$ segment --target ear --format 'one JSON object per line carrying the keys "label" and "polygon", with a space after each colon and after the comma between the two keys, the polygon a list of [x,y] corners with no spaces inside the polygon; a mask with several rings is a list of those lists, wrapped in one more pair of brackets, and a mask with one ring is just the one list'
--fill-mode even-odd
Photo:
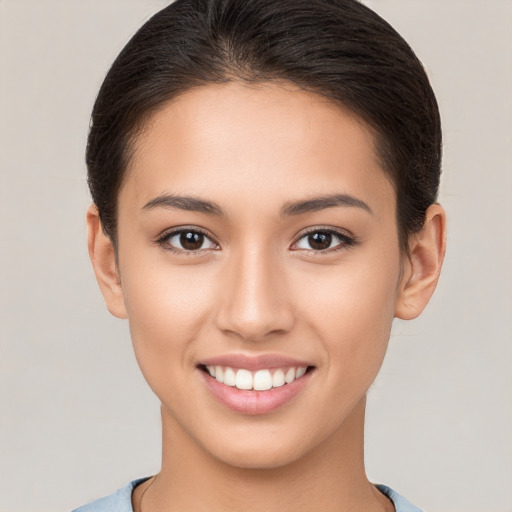
{"label": "ear", "polygon": [[127,318],[127,314],[125,306],[120,277],[114,247],[109,237],[104,233],[97,208],[94,204],[89,207],[87,212],[88,244],[89,255],[93,266],[96,277],[108,309],[112,315],[118,318]]}
{"label": "ear", "polygon": [[409,253],[406,257],[395,310],[395,316],[402,319],[407,320],[415,318],[424,310],[434,291],[438,281],[446,249],[446,216],[443,208],[438,204],[433,204],[427,210],[425,223],[420,232],[411,236],[409,242]]}

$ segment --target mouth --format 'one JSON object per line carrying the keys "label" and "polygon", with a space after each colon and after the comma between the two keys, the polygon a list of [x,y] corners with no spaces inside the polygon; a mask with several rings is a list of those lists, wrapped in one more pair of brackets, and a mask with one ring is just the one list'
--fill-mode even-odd
{"label": "mouth", "polygon": [[[237,361],[213,360],[203,362],[197,366],[200,376],[213,396],[222,404],[235,412],[250,415],[267,414],[275,411],[294,400],[306,386],[315,372],[316,367],[302,362],[289,360],[259,359],[247,359],[243,358],[233,358]],[[226,364],[231,361],[231,365]]]}
{"label": "mouth", "polygon": [[310,366],[304,366],[262,369],[255,371],[243,368],[235,368],[228,366],[199,365],[199,369],[216,380],[219,383],[242,390],[266,391],[271,389],[289,385],[301,378],[307,373],[312,371],[314,367]]}

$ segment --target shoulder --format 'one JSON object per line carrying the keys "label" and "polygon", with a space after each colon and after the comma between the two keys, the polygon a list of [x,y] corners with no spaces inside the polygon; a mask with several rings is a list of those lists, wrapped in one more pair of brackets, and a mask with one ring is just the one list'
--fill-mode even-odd
{"label": "shoulder", "polygon": [[395,507],[395,512],[422,512],[422,510],[412,504],[402,496],[392,489],[384,485],[376,484],[377,489],[389,498],[393,503]]}
{"label": "shoulder", "polygon": [[72,512],[133,512],[131,498],[133,489],[138,485],[146,480],[148,478],[144,478],[135,480],[129,483],[111,495],[101,498],[90,503],[73,510]]}

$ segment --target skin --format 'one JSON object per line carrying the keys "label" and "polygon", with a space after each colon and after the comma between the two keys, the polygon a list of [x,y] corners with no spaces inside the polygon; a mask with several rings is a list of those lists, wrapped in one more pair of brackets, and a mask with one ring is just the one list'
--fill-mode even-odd
{"label": "skin", "polygon": [[[225,85],[199,87],[185,93],[156,112],[138,141],[119,196],[118,246],[117,261],[111,241],[103,233],[95,206],[88,210],[89,252],[110,313],[129,320],[135,354],[145,378],[162,403],[163,453],[161,473],[134,491],[134,511],[208,510],[323,511],[347,510],[392,511],[394,506],[367,479],[364,468],[363,433],[366,394],[385,356],[393,317],[414,318],[424,309],[436,285],[445,249],[445,213],[437,203],[429,208],[423,230],[410,238],[408,256],[399,250],[394,189],[378,162],[369,129],[356,117],[316,95],[285,84],[246,85],[236,82]],[[291,402],[268,414],[252,416],[233,411],[217,401],[205,385],[197,363],[203,359],[225,354],[280,354],[304,360],[314,368],[305,387]],[[165,194],[189,196],[217,204],[223,215],[146,204]],[[281,215],[287,204],[345,193],[368,206],[342,204],[291,215]],[[180,249],[178,237],[162,239],[162,235],[179,226],[203,230],[209,236],[198,251]],[[340,231],[328,249],[313,251],[305,229]],[[178,252],[168,250],[173,243]]]}

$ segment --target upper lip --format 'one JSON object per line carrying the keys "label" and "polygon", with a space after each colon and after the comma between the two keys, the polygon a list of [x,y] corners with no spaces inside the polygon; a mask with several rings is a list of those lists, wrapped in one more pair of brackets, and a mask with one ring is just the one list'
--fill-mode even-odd
{"label": "upper lip", "polygon": [[234,368],[245,369],[252,371],[256,371],[261,369],[265,369],[297,367],[307,367],[312,365],[305,361],[283,355],[275,354],[257,354],[253,355],[241,354],[226,354],[200,360],[198,364],[206,366],[222,366]]}

